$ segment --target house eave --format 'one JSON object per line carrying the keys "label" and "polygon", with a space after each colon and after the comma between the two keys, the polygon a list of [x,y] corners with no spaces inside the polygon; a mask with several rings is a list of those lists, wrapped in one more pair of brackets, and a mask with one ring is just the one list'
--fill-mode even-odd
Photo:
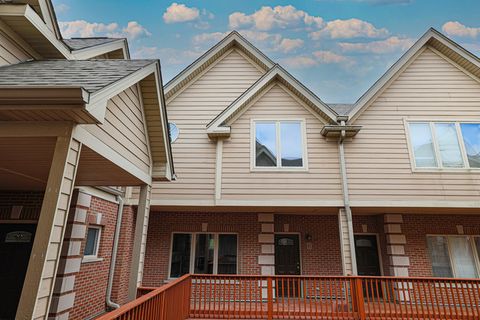
{"label": "house eave", "polygon": [[322,127],[321,132],[322,136],[329,138],[339,137],[341,136],[343,131],[345,132],[345,137],[353,137],[357,135],[358,133],[362,128],[362,126],[358,125],[326,125]]}

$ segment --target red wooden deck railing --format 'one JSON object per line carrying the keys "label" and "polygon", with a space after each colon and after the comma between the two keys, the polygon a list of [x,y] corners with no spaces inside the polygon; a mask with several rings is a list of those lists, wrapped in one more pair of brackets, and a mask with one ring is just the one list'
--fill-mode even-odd
{"label": "red wooden deck railing", "polygon": [[201,275],[188,275],[158,289],[141,288],[138,293],[147,292],[144,296],[99,319],[103,320],[125,319],[165,319],[178,320],[191,318],[218,319],[358,319],[480,319],[480,279],[407,278],[391,277],[295,276]]}

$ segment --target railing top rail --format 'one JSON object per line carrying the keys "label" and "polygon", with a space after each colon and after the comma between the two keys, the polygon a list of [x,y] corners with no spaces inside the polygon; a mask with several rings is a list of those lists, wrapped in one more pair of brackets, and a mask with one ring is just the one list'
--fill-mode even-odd
{"label": "railing top rail", "polygon": [[364,279],[375,279],[382,280],[389,279],[393,280],[428,281],[434,281],[457,282],[480,282],[480,278],[452,278],[430,277],[409,277],[387,276],[336,276],[328,275],[324,276],[320,275],[270,275],[268,276],[264,275],[226,274],[193,274],[191,275],[193,279],[202,278],[229,278],[233,279],[250,278],[261,278],[265,279],[270,278],[292,278],[313,279],[311,278],[320,279],[353,279],[357,278]]}
{"label": "railing top rail", "polygon": [[152,291],[126,304],[115,310],[95,319],[98,320],[108,320],[117,318],[125,313],[126,313],[138,306],[144,303],[150,299],[163,292],[181,283],[192,276],[190,274],[186,274],[181,277],[173,281],[158,288],[156,288]]}

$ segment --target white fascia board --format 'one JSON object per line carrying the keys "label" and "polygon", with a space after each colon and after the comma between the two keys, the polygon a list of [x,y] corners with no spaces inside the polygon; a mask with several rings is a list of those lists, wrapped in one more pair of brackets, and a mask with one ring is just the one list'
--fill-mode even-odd
{"label": "white fascia board", "polygon": [[76,60],[87,60],[100,55],[115,51],[121,49],[124,53],[124,59],[128,59],[126,52],[127,52],[124,39],[119,39],[114,41],[90,47],[72,51],[72,54]]}

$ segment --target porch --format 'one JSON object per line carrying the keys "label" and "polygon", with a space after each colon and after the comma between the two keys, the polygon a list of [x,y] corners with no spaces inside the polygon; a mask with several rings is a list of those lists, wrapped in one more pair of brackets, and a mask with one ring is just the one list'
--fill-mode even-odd
{"label": "porch", "polygon": [[480,279],[411,278],[395,277],[308,276],[192,275],[188,274],[160,288],[139,288],[139,298],[120,308],[97,319],[102,320],[122,319],[127,320],[146,319],[173,320],[196,319],[365,319],[477,319],[480,315],[480,306],[478,298],[480,291]]}

